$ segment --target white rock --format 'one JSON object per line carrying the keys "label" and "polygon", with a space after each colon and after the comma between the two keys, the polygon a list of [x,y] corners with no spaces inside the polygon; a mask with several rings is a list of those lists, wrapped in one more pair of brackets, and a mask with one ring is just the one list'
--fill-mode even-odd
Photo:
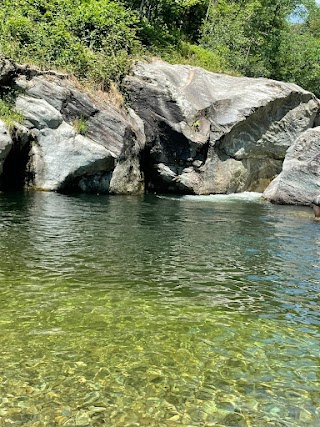
{"label": "white rock", "polygon": [[43,99],[35,98],[29,96],[21,95],[16,99],[16,109],[23,114],[26,120],[32,124],[35,128],[39,129],[48,128],[55,129],[59,127],[63,120],[63,118],[60,112]]}
{"label": "white rock", "polygon": [[87,138],[76,133],[72,126],[63,122],[58,129],[42,129],[39,134],[37,142],[33,144],[32,151],[33,165],[35,172],[35,187],[44,190],[58,190],[62,189],[69,184],[76,178],[101,171],[105,172],[110,171],[114,168],[115,159],[113,154],[106,148]]}

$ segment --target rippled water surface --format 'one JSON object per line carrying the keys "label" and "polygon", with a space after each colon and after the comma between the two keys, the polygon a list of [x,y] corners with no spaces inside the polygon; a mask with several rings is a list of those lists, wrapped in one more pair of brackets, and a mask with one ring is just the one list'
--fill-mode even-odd
{"label": "rippled water surface", "polygon": [[140,197],[68,196],[43,193],[0,196],[0,426],[82,426],[135,427],[206,426],[263,427],[267,426],[320,427],[320,223],[313,220],[311,210],[304,208],[273,206],[249,195],[238,197]]}

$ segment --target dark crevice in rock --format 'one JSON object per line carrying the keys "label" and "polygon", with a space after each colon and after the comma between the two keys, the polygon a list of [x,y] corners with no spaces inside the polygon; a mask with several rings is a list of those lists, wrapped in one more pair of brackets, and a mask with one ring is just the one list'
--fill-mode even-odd
{"label": "dark crevice in rock", "polygon": [[[140,159],[141,169],[145,178],[145,185],[146,191],[163,191],[183,193],[193,193],[190,189],[181,184],[174,176],[178,177],[186,168],[192,168],[197,172],[201,166],[205,163],[207,156],[209,146],[209,142],[202,144],[193,143],[189,140],[181,133],[175,131],[165,122],[161,122],[158,126],[159,132],[158,136],[155,140],[148,144],[142,152]],[[167,168],[169,174],[166,176],[160,173],[158,167],[159,164],[164,164]]]}
{"label": "dark crevice in rock", "polygon": [[193,160],[193,165],[196,160],[199,164],[199,166],[196,166],[197,169],[200,166],[200,161],[203,165],[204,164],[208,156],[209,147],[210,143],[209,140],[204,144],[200,145],[197,149],[197,151],[194,159]]}
{"label": "dark crevice in rock", "polygon": [[31,167],[30,155],[31,143],[30,138],[28,141],[24,141],[19,135],[14,135],[13,140],[13,145],[3,164],[3,173],[1,179],[1,189],[4,191],[16,191],[21,190],[33,184],[34,177],[34,173]]}
{"label": "dark crevice in rock", "polygon": [[112,175],[112,172],[98,172],[93,174],[86,174],[79,176],[69,177],[59,189],[59,193],[66,194],[86,193],[99,194],[109,194],[110,183]]}
{"label": "dark crevice in rock", "polygon": [[155,190],[154,184],[156,173],[155,174],[154,163],[152,162],[151,151],[152,146],[147,146],[141,151],[140,156],[140,162],[141,170],[143,174],[145,183],[145,190],[146,192]]}
{"label": "dark crevice in rock", "polygon": [[157,168],[157,164],[162,163],[171,165],[170,168],[174,174],[178,174],[178,168],[187,164],[188,160],[191,155],[189,141],[181,134],[173,130],[163,121],[159,126],[159,134],[155,141],[152,144],[148,144],[141,157],[141,168],[145,178],[145,187],[147,191],[170,191],[170,183],[163,179],[159,174]]}
{"label": "dark crevice in rock", "polygon": [[182,134],[174,130],[165,122],[161,122],[159,125],[159,136],[153,148],[152,152],[152,156],[156,162],[162,161],[164,157],[171,160],[171,162],[180,166],[185,166],[191,158],[192,154],[190,144],[188,139]]}
{"label": "dark crevice in rock", "polygon": [[11,86],[14,80],[18,73],[17,66],[11,60],[0,57],[0,86]]}
{"label": "dark crevice in rock", "polygon": [[23,93],[23,90],[16,86],[14,80],[7,84],[9,85],[1,86],[0,87],[0,98],[6,102],[10,108],[14,109],[14,107],[15,101],[19,94]]}

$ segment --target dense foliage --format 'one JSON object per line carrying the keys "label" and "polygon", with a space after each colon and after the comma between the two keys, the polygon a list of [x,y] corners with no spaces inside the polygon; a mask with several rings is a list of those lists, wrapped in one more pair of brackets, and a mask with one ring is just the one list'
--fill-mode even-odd
{"label": "dense foliage", "polygon": [[100,83],[102,87],[108,87],[111,81],[119,81],[128,70],[132,59],[145,55],[157,55],[169,61],[198,65],[213,71],[223,71],[251,76],[262,76],[293,81],[320,95],[320,7],[312,0],[299,1],[295,0],[2,0],[0,12],[0,52],[20,62],[29,62],[42,67],[53,67],[73,73],[78,77]]}
{"label": "dense foliage", "polygon": [[213,0],[209,7],[209,12],[202,28],[201,44],[206,48],[219,53],[225,60],[228,67],[248,76],[262,76],[295,82],[310,90],[320,94],[320,9],[313,0],[303,3],[295,0]]}
{"label": "dense foliage", "polygon": [[141,47],[136,35],[137,19],[135,12],[127,11],[123,5],[117,1],[101,0],[3,0],[3,4],[0,10],[0,49],[2,53],[13,58],[18,61],[27,61],[43,67],[55,67],[74,73],[77,77],[90,79],[100,83],[104,86],[108,85],[110,81],[119,79],[127,70],[131,56]]}

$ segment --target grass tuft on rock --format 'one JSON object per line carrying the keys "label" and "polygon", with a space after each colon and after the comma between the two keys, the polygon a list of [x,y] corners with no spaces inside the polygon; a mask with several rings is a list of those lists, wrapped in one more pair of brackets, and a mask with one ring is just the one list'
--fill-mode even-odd
{"label": "grass tuft on rock", "polygon": [[82,116],[77,118],[76,118],[73,123],[73,128],[74,126],[75,131],[81,135],[85,136],[88,130],[88,122],[86,118]]}
{"label": "grass tuft on rock", "polygon": [[16,124],[21,123],[24,121],[24,116],[20,113],[15,110],[14,107],[13,103],[10,97],[4,96],[0,98],[0,118],[5,124],[9,131],[10,132],[12,132]]}

